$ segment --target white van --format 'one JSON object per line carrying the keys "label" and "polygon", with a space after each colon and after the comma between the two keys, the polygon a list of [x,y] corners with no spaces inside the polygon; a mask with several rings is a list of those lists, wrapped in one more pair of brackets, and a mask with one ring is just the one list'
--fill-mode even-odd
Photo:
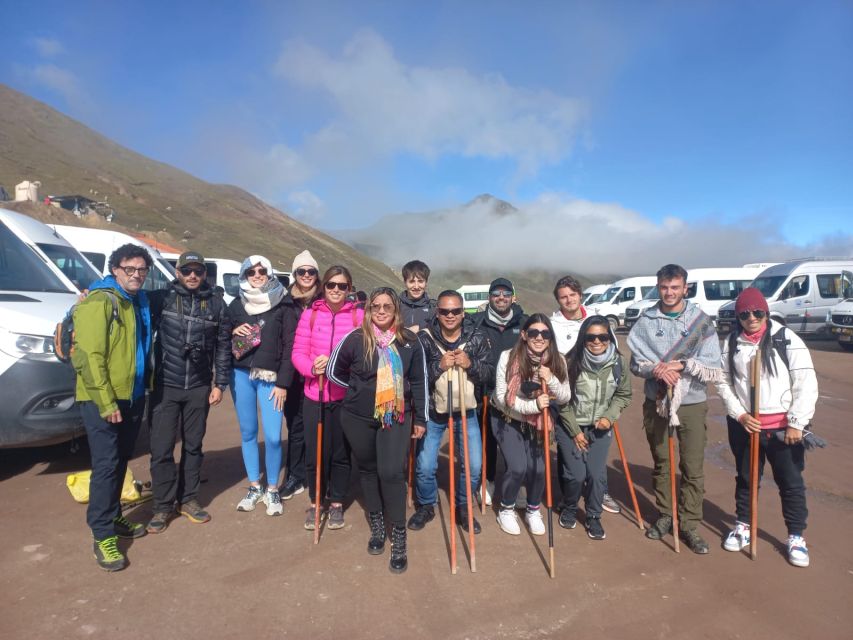
{"label": "white van", "polygon": [[129,243],[141,246],[147,249],[153,260],[153,266],[142,288],[149,291],[167,288],[174,277],[174,269],[160,254],[156,249],[129,235],[119,232],[109,230],[61,225],[56,225],[52,227],[87,258],[103,276],[111,275],[108,268],[108,260],[113,251],[119,247]]}
{"label": "white van", "polygon": [[598,285],[593,285],[583,290],[583,298],[582,305],[586,307],[598,301],[603,293],[604,294],[612,285],[610,284],[596,284]]}
{"label": "white van", "polygon": [[[768,301],[771,318],[783,323],[799,334],[810,334],[823,333],[828,330],[827,315],[831,308],[848,297],[853,297],[853,258],[806,258],[781,263],[770,267],[761,272],[750,285],[759,289]],[[718,330],[730,331],[735,321],[735,306],[733,302],[720,307],[718,318]]]}
{"label": "white van", "polygon": [[[753,279],[769,265],[765,264],[749,264],[742,267],[720,268],[703,268],[689,269],[687,282],[688,288],[686,298],[697,305],[715,321],[721,306],[737,297],[741,291],[751,283]],[[629,306],[625,315],[625,325],[630,328],[635,324],[643,310],[656,304],[660,298],[658,290],[656,286],[640,301]]]}
{"label": "white van", "polygon": [[651,290],[656,288],[657,280],[655,276],[637,276],[623,279],[615,282],[604,292],[598,300],[590,305],[591,313],[607,317],[611,325],[615,329],[625,324],[625,312],[628,306],[641,299]]}
{"label": "white van", "polygon": [[[54,355],[53,336],[56,325],[78,300],[79,291],[58,266],[46,257],[27,233],[49,238],[52,232],[43,224],[21,214],[0,209],[0,448],[38,446],[64,441],[84,432],[75,399],[75,376],[73,368],[59,361]],[[52,243],[67,250],[68,261],[82,264],[82,257],[73,253],[73,249],[60,239]]]}
{"label": "white van", "polygon": [[[836,338],[840,346],[847,351],[853,351],[853,296],[846,299],[831,309],[828,315],[827,321],[830,326],[830,331]],[[849,279],[853,274],[847,273]]]}
{"label": "white van", "polygon": [[463,308],[466,313],[475,313],[482,307],[488,303],[489,297],[489,284],[482,285],[463,285],[456,290],[463,298]]}

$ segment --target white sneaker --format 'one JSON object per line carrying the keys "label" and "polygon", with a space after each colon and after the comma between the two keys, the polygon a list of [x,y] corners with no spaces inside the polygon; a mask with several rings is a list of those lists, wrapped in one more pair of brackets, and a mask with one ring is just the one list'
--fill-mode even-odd
{"label": "white sneaker", "polygon": [[728,551],[735,552],[740,551],[749,546],[751,538],[749,525],[736,520],[735,528],[728,534],[723,543],[723,548]]}
{"label": "white sneaker", "polygon": [[788,555],[788,560],[790,564],[799,567],[809,567],[809,555],[805,540],[802,536],[797,536],[789,535],[787,543]]}
{"label": "white sneaker", "polygon": [[486,491],[485,498],[486,506],[492,506],[492,496],[495,490],[495,483],[492,481],[486,481]]}
{"label": "white sneaker", "polygon": [[526,510],[525,519],[530,532],[534,535],[540,536],[546,534],[546,529],[540,509],[534,510]]}
{"label": "white sneaker", "polygon": [[519,491],[516,501],[516,508],[520,510],[525,509],[528,507],[527,498],[526,487],[522,486]]}
{"label": "white sneaker", "polygon": [[512,508],[501,508],[498,513],[497,520],[499,527],[506,533],[513,535],[520,535],[521,532],[517,515]]}
{"label": "white sneaker", "polygon": [[267,489],[263,496],[263,502],[267,505],[266,514],[269,516],[280,516],[283,512],[283,506],[281,500],[280,493],[276,490]]}
{"label": "white sneaker", "polygon": [[257,503],[263,499],[264,493],[261,488],[253,485],[250,485],[249,489],[245,497],[238,503],[237,508],[238,511],[246,512],[254,510]]}

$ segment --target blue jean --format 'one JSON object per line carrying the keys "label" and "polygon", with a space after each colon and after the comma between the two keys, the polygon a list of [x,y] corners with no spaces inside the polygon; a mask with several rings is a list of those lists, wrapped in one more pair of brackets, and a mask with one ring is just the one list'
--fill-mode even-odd
{"label": "blue jean", "polygon": [[[436,476],[440,444],[448,425],[448,421],[438,422],[427,420],[425,436],[419,441],[415,474],[416,480],[415,492],[417,504],[424,506],[430,506],[437,503],[437,485]],[[468,441],[468,450],[470,461],[470,475],[472,496],[476,494],[479,485],[482,462],[482,442],[476,410],[466,410]],[[454,432],[459,473],[459,477],[456,486],[456,505],[468,504],[465,485],[465,474],[461,414],[454,414]]]}
{"label": "blue jean", "polygon": [[250,482],[260,482],[259,455],[258,451],[259,409],[264,436],[265,450],[266,482],[270,486],[278,486],[282,455],[281,438],[283,411],[276,411],[270,396],[275,383],[250,379],[249,369],[232,368],[230,387],[240,429],[242,441],[241,445],[244,464]]}

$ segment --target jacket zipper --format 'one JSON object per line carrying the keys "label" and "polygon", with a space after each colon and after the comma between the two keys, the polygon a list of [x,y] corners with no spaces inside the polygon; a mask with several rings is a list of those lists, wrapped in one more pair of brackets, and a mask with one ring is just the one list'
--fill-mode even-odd
{"label": "jacket zipper", "polygon": [[[190,359],[190,354],[187,354],[185,361],[185,390],[189,389]],[[185,345],[190,343],[191,322],[187,319]],[[195,296],[191,296],[191,301],[190,318],[194,317],[193,316],[195,305]],[[182,309],[183,309],[183,302],[180,296],[178,296]]]}
{"label": "jacket zipper", "polygon": [[[340,311],[338,312],[332,312],[332,328],[329,346],[329,358],[333,350],[333,344],[335,332],[335,324],[336,316]],[[325,398],[325,389],[326,383],[324,380],[323,387],[320,391],[320,395]],[[328,380],[328,371],[326,371],[326,380]]]}

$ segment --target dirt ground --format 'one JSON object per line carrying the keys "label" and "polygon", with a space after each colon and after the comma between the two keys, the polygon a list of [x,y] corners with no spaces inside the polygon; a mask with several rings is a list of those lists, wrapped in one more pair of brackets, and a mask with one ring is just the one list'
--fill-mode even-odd
{"label": "dirt ground", "polygon": [[[0,598],[0,638],[151,637],[229,638],[392,637],[464,639],[565,637],[630,638],[792,638],[807,635],[828,640],[852,637],[853,606],[853,439],[849,416],[853,406],[853,354],[842,352],[833,341],[809,341],[818,370],[821,394],[814,426],[831,445],[807,456],[810,569],[789,567],[784,556],[785,533],[777,491],[767,476],[760,499],[761,541],[758,560],[721,550],[720,539],[733,523],[733,461],[726,441],[722,405],[715,395],[711,402],[706,468],[705,519],[700,531],[711,543],[711,554],[698,557],[682,546],[680,556],[672,552],[671,537],[662,542],[647,541],[626,508],[621,515],[605,514],[606,541],[590,541],[581,526],[569,532],[555,525],[557,577],[549,580],[546,567],[547,539],[501,533],[490,509],[482,520],[484,531],[476,540],[477,574],[470,573],[464,537],[460,537],[458,574],[451,575],[447,553],[446,494],[442,493],[442,517],[409,537],[409,571],[399,577],[388,572],[388,552],[378,557],[366,554],[368,530],[353,474],[355,502],[348,509],[345,529],[325,532],[318,547],[302,526],[306,493],[285,503],[284,517],[267,517],[262,509],[246,514],[234,510],[245,486],[238,431],[230,402],[212,411],[207,438],[201,498],[213,514],[212,522],[200,526],[179,518],[162,535],[145,537],[125,546],[131,565],[124,571],[110,575],[96,568],[83,506],[73,502],[64,485],[67,473],[88,468],[87,448],[71,453],[67,444],[49,448],[0,452],[0,565],[4,582]],[[640,428],[641,388],[634,380],[635,400],[619,422],[645,521],[656,517],[650,483],[650,455]],[[610,491],[622,505],[631,504],[615,445],[609,461]],[[138,479],[149,478],[144,430],[131,468]],[[129,514],[143,522],[151,512],[144,504]]]}

